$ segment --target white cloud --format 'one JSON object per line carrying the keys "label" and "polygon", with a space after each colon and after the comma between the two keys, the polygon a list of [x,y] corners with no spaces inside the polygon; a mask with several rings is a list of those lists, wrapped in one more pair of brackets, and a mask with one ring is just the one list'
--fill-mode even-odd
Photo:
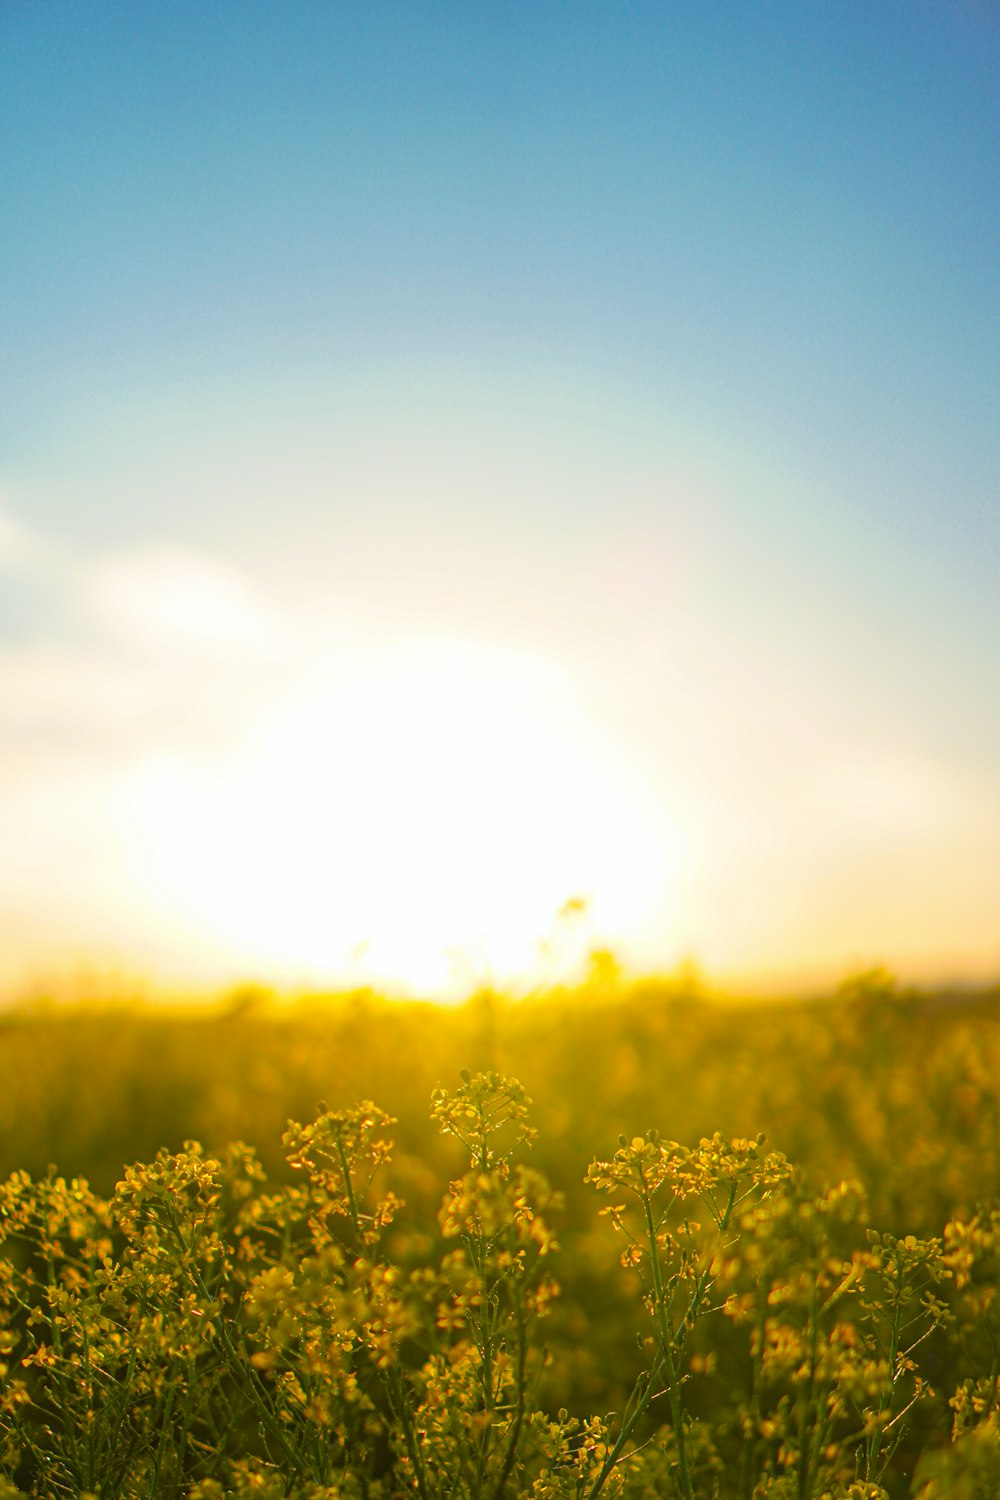
{"label": "white cloud", "polygon": [[18,525],[0,511],[0,564],[8,568],[16,559],[20,539]]}
{"label": "white cloud", "polygon": [[15,608],[5,613],[15,629],[0,637],[0,922],[8,937],[0,961],[0,984],[10,984],[52,953],[135,952],[164,926],[149,889],[153,876],[127,804],[129,779],[164,749],[192,757],[225,755],[248,734],[287,687],[296,648],[292,633],[250,581],[208,557],[167,547],[99,553],[24,525],[7,511],[0,511],[0,585]]}
{"label": "white cloud", "polygon": [[281,632],[273,614],[251,584],[239,572],[202,555],[171,547],[162,546],[133,552],[113,553],[88,566],[82,578],[82,592],[88,607],[112,630],[130,641],[157,650],[271,651],[278,645]]}
{"label": "white cloud", "polygon": [[238,733],[286,683],[301,647],[291,625],[241,572],[199,553],[162,545],[139,550],[94,552],[26,525],[8,511],[0,510],[0,588],[5,573],[11,583],[7,621],[15,627],[4,640],[0,614],[0,729],[2,736],[0,801],[67,762],[121,765],[162,744],[216,744]]}
{"label": "white cloud", "polygon": [[806,786],[802,810],[838,839],[924,837],[963,825],[975,819],[975,803],[967,788],[947,768],[904,751],[860,754],[818,764]]}
{"label": "white cloud", "polygon": [[52,551],[41,534],[30,528],[4,509],[0,507],[0,572],[22,574],[43,573],[53,561]]}
{"label": "white cloud", "polygon": [[48,643],[31,643],[0,651],[0,718],[8,730],[26,733],[64,735],[80,729],[84,720],[110,720],[137,711],[148,697],[148,687],[139,671],[110,664],[93,651],[67,645]]}
{"label": "white cloud", "polygon": [[158,660],[164,653],[273,651],[280,646],[283,625],[256,585],[238,570],[206,554],[164,543],[128,550],[91,551],[56,535],[29,526],[9,510],[0,506],[0,572],[15,576],[32,591],[38,634],[49,640],[65,637],[67,611],[75,616],[73,634],[77,642],[95,622],[131,648],[155,650]]}

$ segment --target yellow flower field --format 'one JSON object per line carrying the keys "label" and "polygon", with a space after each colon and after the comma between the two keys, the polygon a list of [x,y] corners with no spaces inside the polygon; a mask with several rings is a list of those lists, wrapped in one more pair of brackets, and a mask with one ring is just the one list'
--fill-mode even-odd
{"label": "yellow flower field", "polygon": [[613,1496],[781,1500],[992,1500],[1000,1491],[1000,1112],[1000,1008],[997,993],[915,994],[875,972],[852,980],[833,1000],[751,1006],[706,999],[679,984],[598,985],[517,1002],[486,993],[453,1010],[389,1002],[367,994],[280,1004],[250,993],[198,1014],[143,1008],[24,1008],[3,1018],[0,1146],[7,1180],[0,1192],[0,1496],[395,1498]]}

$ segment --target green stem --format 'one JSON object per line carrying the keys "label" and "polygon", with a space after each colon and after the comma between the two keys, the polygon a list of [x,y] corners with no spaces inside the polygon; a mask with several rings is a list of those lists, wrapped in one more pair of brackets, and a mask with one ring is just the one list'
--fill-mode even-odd
{"label": "green stem", "polygon": [[813,1399],[818,1347],[818,1281],[814,1279],[809,1312],[809,1357],[808,1374],[804,1389],[798,1401],[798,1500],[807,1500],[812,1488],[811,1457],[812,1448],[811,1429],[815,1427],[815,1419]]}
{"label": "green stem", "polygon": [[[299,1457],[290,1445],[273,1413],[266,1388],[248,1360],[237,1350],[230,1336],[223,1311],[220,1305],[217,1325],[220,1343],[227,1358],[231,1374],[243,1390],[260,1422],[292,1468],[296,1478],[304,1477]],[[200,1295],[209,1303],[215,1300],[192,1258],[189,1273]],[[189,1249],[173,1214],[168,1217],[169,1226],[183,1253],[187,1253]]]}
{"label": "green stem", "polygon": [[518,1345],[516,1410],[508,1432],[504,1461],[491,1500],[501,1500],[512,1473],[522,1430],[525,1411],[528,1335],[522,1295],[517,1303]]}
{"label": "green stem", "polygon": [[757,1354],[751,1358],[748,1411],[753,1427],[753,1441],[744,1442],[741,1487],[741,1500],[748,1500],[757,1478],[754,1456],[759,1450],[760,1419],[762,1410],[761,1399],[761,1386],[763,1378],[763,1355],[766,1327],[767,1293],[763,1277],[758,1283],[756,1334]]}
{"label": "green stem", "polygon": [[890,1409],[894,1398],[898,1375],[897,1367],[902,1309],[901,1297],[903,1288],[902,1279],[895,1292],[891,1333],[887,1358],[889,1377],[888,1390],[883,1392],[879,1402],[877,1426],[868,1439],[866,1459],[866,1482],[877,1482],[878,1475],[884,1470],[885,1464],[876,1469],[883,1445],[884,1424],[882,1420]]}
{"label": "green stem", "polygon": [[386,1378],[386,1384],[389,1401],[403,1435],[404,1445],[414,1473],[420,1500],[431,1500],[422,1458],[413,1428],[411,1416],[398,1370],[390,1366]]}
{"label": "green stem", "polygon": [[340,1164],[349,1211],[349,1215],[357,1237],[359,1249],[362,1241],[360,1222],[360,1214],[354,1191],[349,1165],[343,1143],[342,1135],[338,1133],[336,1139],[338,1158]]}
{"label": "green stem", "polygon": [[674,1348],[674,1331],[668,1315],[655,1222],[653,1217],[651,1197],[640,1165],[637,1169],[641,1185],[641,1196],[645,1215],[654,1284],[655,1308],[659,1325],[661,1346],[668,1374],[668,1398],[670,1403],[671,1419],[676,1439],[681,1487],[685,1500],[694,1500],[693,1486],[687,1459],[679,1371]]}
{"label": "green stem", "polygon": [[612,1472],[620,1461],[635,1428],[647,1410],[656,1393],[655,1388],[666,1367],[665,1361],[661,1358],[650,1368],[645,1377],[640,1376],[626,1406],[617,1438],[611,1450],[605,1458],[600,1471],[587,1494],[586,1500],[595,1500]]}

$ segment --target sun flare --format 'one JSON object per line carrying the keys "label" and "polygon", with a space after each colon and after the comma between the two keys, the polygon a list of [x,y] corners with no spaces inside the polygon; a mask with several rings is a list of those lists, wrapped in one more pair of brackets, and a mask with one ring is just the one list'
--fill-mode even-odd
{"label": "sun flare", "polygon": [[618,932],[663,892],[665,853],[635,787],[627,784],[611,750],[588,724],[564,677],[546,665],[506,653],[447,642],[424,642],[357,664],[315,673],[226,760],[199,764],[162,760],[144,772],[132,813],[178,920],[198,925],[203,940],[279,977],[375,982],[444,995],[486,980],[509,981],[538,970],[542,944],[567,896],[584,893],[601,932]]}

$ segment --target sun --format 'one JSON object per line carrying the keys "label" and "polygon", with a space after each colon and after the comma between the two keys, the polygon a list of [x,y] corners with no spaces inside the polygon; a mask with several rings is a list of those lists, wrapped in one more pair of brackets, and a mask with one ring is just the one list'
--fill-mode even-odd
{"label": "sun", "polygon": [[615,937],[662,892],[666,853],[641,798],[623,777],[613,749],[588,722],[564,676],[547,664],[513,653],[450,641],[421,641],[312,673],[224,761],[162,762],[147,769],[132,811],[172,920],[198,926],[200,942],[233,953],[247,970],[319,982],[362,980],[447,997],[473,976],[507,983],[538,966],[540,943],[569,894],[585,893],[605,936]]}

